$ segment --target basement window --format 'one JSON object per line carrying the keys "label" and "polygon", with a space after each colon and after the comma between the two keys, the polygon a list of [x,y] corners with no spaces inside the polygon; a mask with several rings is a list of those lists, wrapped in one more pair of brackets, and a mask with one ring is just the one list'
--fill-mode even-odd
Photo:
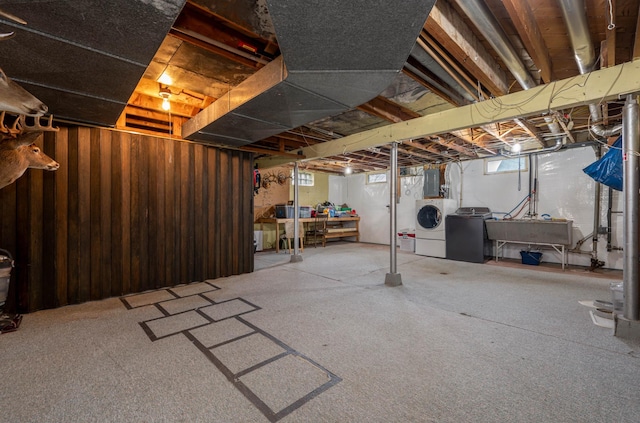
{"label": "basement window", "polygon": [[525,155],[521,157],[511,158],[497,158],[485,159],[485,174],[489,175],[494,174],[523,171],[525,172],[528,171],[528,162]]}
{"label": "basement window", "polygon": [[367,174],[367,184],[386,183],[387,181],[387,176],[386,172],[382,172],[384,173],[373,173]]}
{"label": "basement window", "polygon": [[[299,186],[314,186],[314,175],[313,173],[305,172],[298,172],[298,182]],[[291,184],[294,185],[294,174],[292,171],[291,178]]]}

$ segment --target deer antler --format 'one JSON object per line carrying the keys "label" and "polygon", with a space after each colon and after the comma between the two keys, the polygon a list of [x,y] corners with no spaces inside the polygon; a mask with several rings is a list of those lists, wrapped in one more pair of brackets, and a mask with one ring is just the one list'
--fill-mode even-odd
{"label": "deer antler", "polygon": [[49,117],[45,118],[47,123],[43,127],[41,124],[41,117],[37,116],[33,117],[33,125],[28,125],[25,115],[19,115],[11,129],[11,131],[17,131],[17,133],[36,132],[48,132],[52,131],[55,132],[59,131],[59,127],[53,127],[53,115],[49,115]]}
{"label": "deer antler", "polygon": [[53,126],[53,114],[46,118],[46,123],[43,127],[41,123],[40,117],[33,117],[33,124],[31,125],[27,124],[25,115],[19,115],[10,126],[4,123],[6,112],[1,110],[0,115],[0,134],[2,140],[9,139],[14,139],[26,134],[30,133],[55,132],[59,131],[59,128]]}
{"label": "deer antler", "polygon": [[[0,16],[2,16],[8,19],[21,24],[25,25],[28,23],[27,22],[20,18],[16,16],[2,10],[0,10]],[[15,34],[14,32],[10,32],[8,33],[0,33],[0,41],[8,39],[14,36]]]}

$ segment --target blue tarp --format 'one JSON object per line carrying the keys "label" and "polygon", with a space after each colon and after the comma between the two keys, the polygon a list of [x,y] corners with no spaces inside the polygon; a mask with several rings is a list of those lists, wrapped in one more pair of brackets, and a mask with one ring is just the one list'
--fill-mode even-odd
{"label": "blue tarp", "polygon": [[604,155],[598,160],[583,169],[584,172],[595,180],[601,183],[619,191],[623,190],[622,136],[620,136]]}

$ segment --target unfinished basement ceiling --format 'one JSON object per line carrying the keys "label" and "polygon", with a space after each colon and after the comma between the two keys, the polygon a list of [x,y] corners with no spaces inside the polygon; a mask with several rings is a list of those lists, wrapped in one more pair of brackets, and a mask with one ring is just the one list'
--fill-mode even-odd
{"label": "unfinished basement ceiling", "polygon": [[0,64],[7,75],[45,103],[56,118],[97,125],[113,126],[184,4],[184,0],[135,1],[125,0],[104,1],[90,0],[56,0],[31,2],[6,0],[0,4],[1,9],[26,21],[26,26],[4,18],[0,19],[0,33],[15,32],[15,37],[3,41],[0,45],[2,60]]}
{"label": "unfinished basement ceiling", "polygon": [[[182,125],[281,56],[279,40],[265,0],[241,0],[229,2],[206,0],[170,1],[134,1],[100,2],[84,0],[39,2],[5,1],[0,7],[28,21],[27,30],[0,18],[0,27],[17,31],[17,37],[0,44],[4,57],[17,57],[0,64],[7,73],[48,104],[54,116],[78,122],[94,123],[149,134],[182,138]],[[298,158],[298,149],[400,122],[523,90],[521,81],[508,67],[513,67],[486,37],[487,29],[477,14],[467,15],[456,0],[437,0],[402,69],[378,95],[363,104],[316,119],[237,148],[254,152],[257,158],[273,157]],[[566,144],[586,142],[597,137],[588,127],[595,122],[609,128],[621,122],[621,105],[614,101],[599,105],[602,121],[594,122],[587,106],[552,113],[443,133],[402,143],[399,150],[399,166],[447,163],[499,154],[519,142],[525,151],[553,147],[559,138]],[[487,11],[498,24],[533,84],[543,84],[580,74],[561,6],[569,0],[465,0]],[[639,3],[635,0],[577,0],[569,2],[579,10],[585,10],[589,43],[597,57],[594,70],[627,62],[640,55],[640,42],[637,29]],[[388,166],[389,148],[382,146],[304,162],[309,170],[341,173],[348,164],[357,172],[383,169]],[[375,43],[363,45],[373,58],[386,48],[386,34],[380,34]],[[170,90],[171,113],[161,109],[160,84]],[[43,24],[53,36],[43,41],[38,38]],[[213,142],[195,137],[195,142]]]}

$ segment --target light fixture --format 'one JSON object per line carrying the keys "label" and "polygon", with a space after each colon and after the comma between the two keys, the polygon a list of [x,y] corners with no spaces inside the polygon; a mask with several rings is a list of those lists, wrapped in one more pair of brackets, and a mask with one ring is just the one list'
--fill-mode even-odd
{"label": "light fixture", "polygon": [[520,143],[515,143],[512,147],[512,152],[519,153],[521,151],[521,147]]}
{"label": "light fixture", "polygon": [[158,78],[158,82],[167,86],[169,86],[173,84],[173,81],[171,77],[165,72],[163,72],[161,76]]}
{"label": "light fixture", "polygon": [[170,104],[169,97],[171,96],[171,92],[169,88],[166,86],[163,87],[161,83],[160,86],[159,91],[159,95],[162,99],[162,109],[166,111],[170,111]]}
{"label": "light fixture", "polygon": [[344,170],[344,174],[347,175],[351,174],[352,173],[352,169],[351,166],[347,166]]}

